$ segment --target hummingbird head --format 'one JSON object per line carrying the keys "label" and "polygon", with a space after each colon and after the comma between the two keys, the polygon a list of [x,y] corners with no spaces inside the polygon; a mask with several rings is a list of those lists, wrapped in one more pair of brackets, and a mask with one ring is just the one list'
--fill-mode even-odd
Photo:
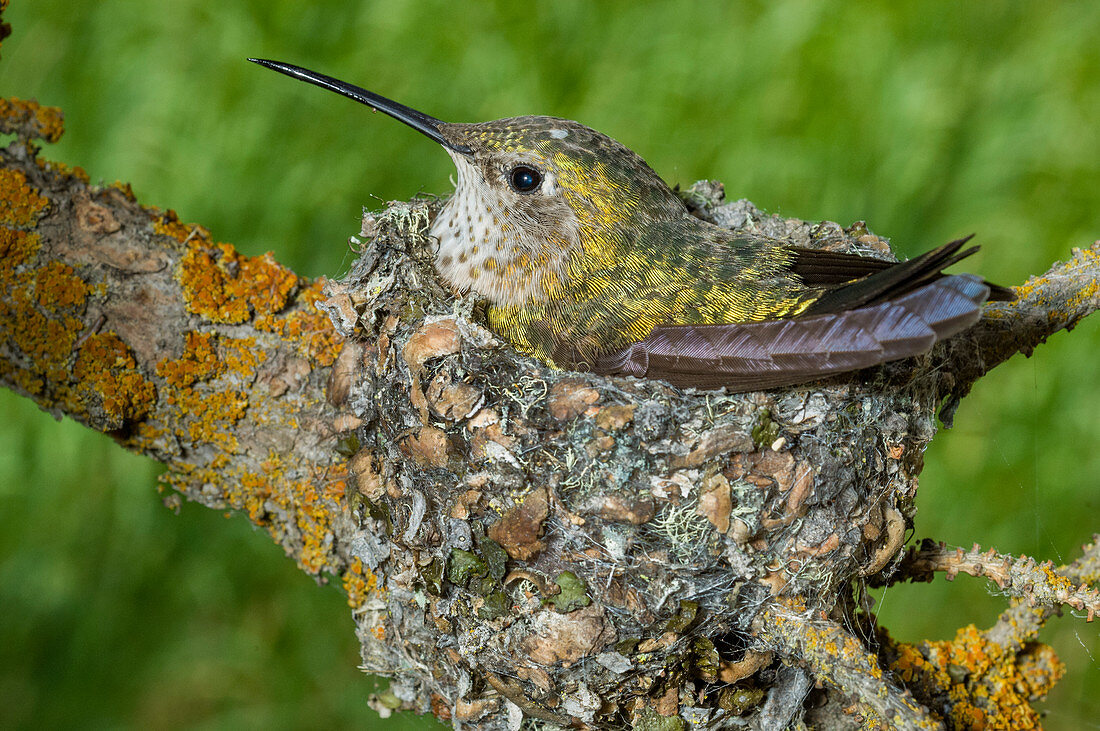
{"label": "hummingbird head", "polygon": [[576,122],[552,117],[524,116],[474,124],[440,124],[439,131],[451,145],[446,147],[458,170],[455,193],[435,220],[430,231],[439,241],[436,263],[441,274],[459,291],[473,290],[501,306],[550,299],[582,264],[613,255],[615,241],[633,218],[644,212],[648,219],[661,215],[684,215],[684,206],[637,154],[607,136]]}
{"label": "hummingbird head", "polygon": [[433,222],[430,234],[437,239],[436,270],[459,293],[474,291],[501,307],[551,299],[573,275],[614,256],[636,217],[651,221],[686,216],[685,206],[639,155],[602,133],[572,121],[550,117],[526,116],[472,124],[447,123],[361,88],[300,67],[275,61],[248,59],[263,66],[341,94],[396,118],[442,145],[457,167],[456,191]]}

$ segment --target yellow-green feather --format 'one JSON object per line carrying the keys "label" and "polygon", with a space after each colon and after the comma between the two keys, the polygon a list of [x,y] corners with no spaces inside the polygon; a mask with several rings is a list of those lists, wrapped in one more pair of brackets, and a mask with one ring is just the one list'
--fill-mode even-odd
{"label": "yellow-green feather", "polygon": [[[489,308],[489,326],[518,350],[560,367],[574,367],[645,338],[656,325],[718,324],[796,316],[820,293],[806,288],[789,270],[794,254],[780,242],[756,236],[737,235],[691,216],[677,197],[636,154],[606,136],[572,122],[539,116],[477,125],[452,125],[447,130],[459,141],[481,149],[526,153],[552,174],[579,225],[578,242],[544,242],[547,246],[568,246],[569,258],[564,270],[542,278],[543,296],[518,304],[495,304]],[[520,280],[540,263],[521,257],[519,271],[502,273]]]}

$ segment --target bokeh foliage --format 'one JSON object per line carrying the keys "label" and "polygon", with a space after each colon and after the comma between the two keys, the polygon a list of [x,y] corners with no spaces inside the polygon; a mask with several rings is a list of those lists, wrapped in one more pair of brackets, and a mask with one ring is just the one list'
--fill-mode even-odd
{"label": "bokeh foliage", "polygon": [[[781,214],[849,223],[862,218],[907,255],[973,231],[984,248],[966,267],[1009,285],[1100,236],[1100,9],[1098,4],[916,3],[780,0],[764,3],[678,2],[290,2],[286,0],[96,0],[13,0],[5,17],[15,28],[2,50],[0,92],[64,107],[68,132],[46,155],[87,169],[94,179],[128,181],[143,202],[171,207],[252,255],[268,250],[306,275],[340,274],[351,260],[344,240],[357,230],[359,208],[424,192],[448,193],[451,162],[424,138],[357,105],[243,62],[246,56],[276,57],[339,76],[453,122],[542,113],[582,120],[635,148],[671,183],[720,178],[730,194]],[[0,403],[0,724],[44,726],[357,727],[381,723],[363,701],[375,682],[357,673],[353,627],[338,590],[319,589],[245,522],[186,504],[178,518],[159,504],[153,464],[120,452],[108,439],[51,419],[5,391]],[[992,373],[964,402],[953,430],[940,435],[927,455],[916,535],[1060,560],[1071,559],[1100,516],[1099,384],[1100,324],[1090,322]],[[953,583],[891,588],[882,598],[880,618],[902,639],[945,638],[966,622],[987,626],[1004,603],[981,582],[964,576]],[[1100,717],[1097,628],[1066,616],[1045,632],[1071,670],[1048,704],[1048,728],[1077,728]],[[431,720],[401,717],[384,727],[431,725]]]}

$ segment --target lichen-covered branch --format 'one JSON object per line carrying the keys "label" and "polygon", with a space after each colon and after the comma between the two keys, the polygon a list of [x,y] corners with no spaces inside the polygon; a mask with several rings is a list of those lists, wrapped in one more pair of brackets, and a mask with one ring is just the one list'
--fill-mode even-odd
{"label": "lichen-covered branch", "polygon": [[976,544],[968,551],[926,541],[918,547],[910,547],[892,580],[904,577],[914,581],[931,581],[935,572],[943,572],[948,580],[953,580],[959,573],[988,578],[1008,595],[1025,601],[1032,606],[1038,604],[1054,609],[1063,605],[1087,612],[1088,622],[1100,611],[1100,593],[1085,583],[1075,582],[1066,577],[1068,567],[1056,568],[1051,561],[1039,563],[1029,556],[1012,557],[990,550],[983,553]]}
{"label": "lichen-covered branch", "polygon": [[[169,466],[166,482],[187,498],[246,513],[312,574],[340,576],[356,619],[366,669],[394,678],[378,708],[405,708],[487,728],[512,728],[524,715],[579,726],[711,724],[771,728],[800,720],[802,697],[815,681],[824,685],[814,723],[841,729],[862,720],[922,727],[980,717],[992,725],[1020,717],[1057,677],[1057,661],[1043,647],[990,633],[917,648],[846,628],[867,625],[851,596],[854,580],[894,569],[912,518],[916,481],[943,397],[959,397],[983,371],[1097,309],[1097,250],[1085,250],[1022,289],[1019,304],[995,306],[979,326],[926,356],[796,388],[749,394],[683,391],[662,382],[561,373],[515,354],[484,328],[475,301],[454,299],[436,277],[426,230],[435,202],[399,204],[364,222],[365,252],[344,281],[306,281],[268,257],[246,257],[168,212],[141,206],[124,186],[92,187],[83,172],[41,159],[30,140],[60,134],[60,113],[14,100],[0,107],[0,129],[19,136],[0,157],[0,381],[58,416],[68,415]],[[687,192],[686,201],[699,216],[811,246],[887,253],[885,243],[865,230],[763,215],[747,202],[722,205],[719,186],[704,183]],[[1022,680],[1028,690],[987,703],[969,695]],[[1094,556],[1081,562],[1079,583],[1094,582]],[[955,681],[955,664],[986,685]],[[1091,605],[1086,589],[1059,597]]]}
{"label": "lichen-covered branch", "polygon": [[1066,605],[1085,612],[1087,621],[1093,620],[1097,594],[1097,542],[1083,547],[1083,555],[1069,565],[1055,568],[1026,557],[1015,558],[990,552],[954,550],[928,541],[907,551],[890,580],[908,578],[914,581],[931,580],[933,572],[945,572],[949,579],[961,572],[989,578],[1014,599],[990,629],[981,632],[972,625],[960,629],[954,640],[945,642],[897,643],[883,630],[879,631],[880,653],[889,669],[924,703],[934,707],[957,728],[980,727],[997,718],[1005,728],[1036,728],[1040,719],[1032,704],[1045,696],[1065,672],[1065,667],[1048,646],[1033,641],[1046,621]]}
{"label": "lichen-covered branch", "polygon": [[882,669],[874,652],[869,650],[858,638],[820,612],[789,602],[774,601],[767,604],[757,615],[754,628],[756,637],[767,647],[778,648],[786,658],[805,663],[814,677],[822,679],[855,702],[860,714],[859,722],[866,727],[896,729],[939,729],[944,727],[904,689],[891,683]]}
{"label": "lichen-covered branch", "polygon": [[[993,626],[986,633],[990,641],[1005,647],[1020,648],[1033,640],[1047,620],[1056,614],[1060,608],[1057,604],[1035,604],[1017,599],[1001,615]],[[1053,570],[1056,575],[1078,587],[1078,591],[1095,593],[1095,587],[1100,586],[1100,536],[1094,535],[1091,543],[1082,547],[1082,555],[1070,564]],[[1087,605],[1087,619],[1092,622],[1096,610]]]}
{"label": "lichen-covered branch", "polygon": [[59,140],[63,132],[63,113],[56,107],[43,106],[34,101],[23,100],[15,98],[0,98],[0,133],[13,134],[24,140],[41,139],[51,143]]}
{"label": "lichen-covered branch", "polygon": [[990,370],[1019,352],[1029,356],[1035,347],[1057,332],[1071,329],[1084,318],[1100,308],[1100,241],[1088,248],[1075,248],[1070,259],[1055,264],[1044,274],[1032,277],[1024,284],[1014,288],[1017,298],[1015,302],[997,302],[987,305],[981,321],[964,336],[951,339],[936,351],[936,364],[942,367],[941,389],[949,400],[942,415],[948,425],[955,408],[974,382]]}
{"label": "lichen-covered branch", "polygon": [[108,433],[126,448],[151,456],[170,467],[164,480],[188,497],[213,507],[238,509],[269,532],[310,573],[342,573],[346,563],[333,540],[334,524],[343,519],[346,466],[336,447],[335,410],[324,400],[328,377],[341,345],[328,319],[314,308],[323,282],[303,280],[270,257],[245,257],[198,226],[181,224],[172,212],[140,206],[126,186],[91,187],[84,172],[38,158],[30,137],[56,138],[60,133],[60,112],[28,102],[0,103],[0,129],[22,135],[0,153],[0,383],[35,400],[44,409]]}
{"label": "lichen-covered branch", "polygon": [[1044,697],[1065,672],[1065,667],[1049,646],[1038,643],[1015,646],[996,643],[989,636],[971,625],[959,630],[952,641],[910,643],[895,643],[884,629],[878,632],[880,656],[896,681],[902,684],[922,703],[931,708],[953,728],[1005,728],[1018,729],[1039,728],[1040,716],[1032,705]]}

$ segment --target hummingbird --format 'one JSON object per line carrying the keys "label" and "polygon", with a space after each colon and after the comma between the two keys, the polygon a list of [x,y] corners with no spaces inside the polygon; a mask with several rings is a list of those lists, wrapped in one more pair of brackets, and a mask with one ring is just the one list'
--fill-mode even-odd
{"label": "hummingbird", "polygon": [[698,218],[638,154],[610,137],[577,122],[548,116],[521,116],[480,123],[448,123],[354,85],[292,64],[262,59],[248,59],[267,68],[338,93],[399,120],[441,145],[457,166],[456,190],[430,225],[437,272],[457,295],[473,294],[487,301],[488,327],[518,351],[559,369],[663,379],[681,387],[722,388],[735,392],[794,385],[919,354],[977,322],[987,299],[1013,299],[1012,291],[969,274],[946,275],[942,270],[975,252],[978,247],[962,248],[970,237],[953,241],[900,264],[858,255],[805,248],[754,233],[728,230]]}

